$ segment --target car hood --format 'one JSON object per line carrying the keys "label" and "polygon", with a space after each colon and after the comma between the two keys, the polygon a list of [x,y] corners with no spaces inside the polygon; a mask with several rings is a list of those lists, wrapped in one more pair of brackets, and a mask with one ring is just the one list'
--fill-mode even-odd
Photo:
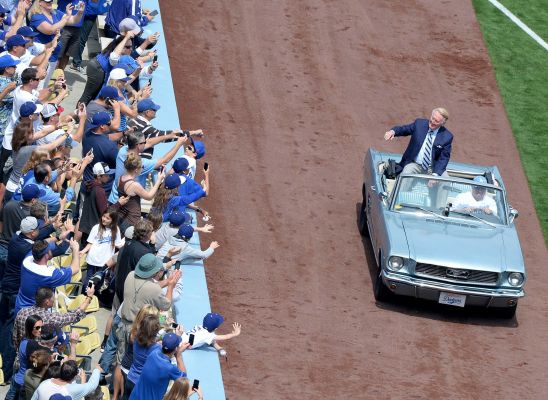
{"label": "car hood", "polygon": [[491,227],[451,219],[443,220],[437,218],[410,216],[402,216],[402,223],[408,243],[410,258],[418,262],[450,267],[485,271],[500,272],[506,269],[504,250],[503,227]]}

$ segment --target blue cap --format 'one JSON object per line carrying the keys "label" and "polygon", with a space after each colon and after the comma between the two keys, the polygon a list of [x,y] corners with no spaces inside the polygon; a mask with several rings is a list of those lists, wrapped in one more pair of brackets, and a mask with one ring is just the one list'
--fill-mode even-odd
{"label": "blue cap", "polygon": [[49,400],[72,400],[72,397],[70,396],[65,396],[62,394],[57,393],[50,396]]}
{"label": "blue cap", "polygon": [[168,175],[165,179],[164,184],[167,190],[168,189],[174,189],[180,186],[181,185],[181,181],[179,175],[175,173]]}
{"label": "blue cap", "polygon": [[[122,68],[126,69],[126,73],[130,74],[140,67],[139,63],[132,57],[129,55],[122,55],[119,59],[118,63],[115,68]],[[129,72],[126,68],[126,66],[130,68]]]}
{"label": "blue cap", "polygon": [[24,103],[20,106],[19,113],[21,117],[27,117],[33,114],[37,111],[37,105],[33,102],[29,101]]}
{"label": "blue cap", "polygon": [[192,226],[187,224],[183,224],[185,225],[181,225],[178,231],[178,235],[185,239],[185,240],[189,240],[192,237],[194,230]]}
{"label": "blue cap", "polygon": [[154,103],[151,99],[147,98],[142,100],[138,102],[137,110],[140,114],[141,113],[147,110],[151,110],[158,111],[160,108],[160,106]]}
{"label": "blue cap", "polygon": [[117,89],[115,87],[111,86],[103,86],[100,91],[98,95],[99,98],[110,98],[116,100],[120,100],[122,99],[119,94]]}
{"label": "blue cap", "polygon": [[176,159],[173,164],[172,167],[175,172],[179,174],[183,173],[184,171],[188,169],[189,164],[188,160],[184,157],[183,157]]}
{"label": "blue cap", "polygon": [[0,6],[0,13],[2,13],[6,14],[10,13],[10,10],[6,8],[1,5]]}
{"label": "blue cap", "polygon": [[191,220],[191,216],[187,213],[178,209],[175,209],[169,214],[168,219],[169,223],[174,226],[180,226],[183,224],[187,223]]}
{"label": "blue cap", "polygon": [[17,34],[12,36],[6,41],[6,45],[7,49],[9,49],[15,46],[25,46],[29,41],[25,39],[22,35]]}
{"label": "blue cap", "polygon": [[5,55],[0,57],[0,68],[14,67],[20,63],[20,60],[15,60],[11,55],[7,54]]}
{"label": "blue cap", "polygon": [[87,129],[89,130],[94,129],[102,125],[105,125],[111,122],[112,117],[109,113],[102,111],[93,115],[91,122],[88,127]]}
{"label": "blue cap", "polygon": [[38,35],[38,33],[34,31],[31,27],[27,26],[22,26],[17,30],[17,34],[22,36],[25,37],[34,37]]}
{"label": "blue cap", "polygon": [[41,189],[35,184],[30,183],[24,186],[21,193],[23,200],[23,201],[27,202],[33,199],[36,199],[45,196],[45,190]]}
{"label": "blue cap", "polygon": [[487,183],[487,179],[483,176],[479,175],[481,176],[478,176],[474,177],[473,181],[484,184],[485,183]]}
{"label": "blue cap", "polygon": [[204,317],[202,325],[207,331],[212,332],[216,329],[224,322],[224,318],[221,314],[215,313],[209,313]]}
{"label": "blue cap", "polygon": [[178,347],[182,340],[182,338],[174,333],[170,332],[165,335],[164,336],[162,340],[162,350],[169,352],[173,351],[174,350]]}
{"label": "blue cap", "polygon": [[205,144],[201,141],[194,140],[194,146],[196,153],[196,159],[199,159],[203,157],[206,153]]}

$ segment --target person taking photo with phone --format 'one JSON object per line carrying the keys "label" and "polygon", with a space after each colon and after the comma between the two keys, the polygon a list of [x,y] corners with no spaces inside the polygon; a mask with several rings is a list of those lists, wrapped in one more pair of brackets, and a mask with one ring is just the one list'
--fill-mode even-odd
{"label": "person taking photo with phone", "polygon": [[[190,381],[185,376],[174,381],[172,386],[170,390],[163,399],[166,400],[186,400],[190,398],[193,394],[197,394],[196,400],[202,400],[204,399],[201,387],[198,381],[194,379],[194,383],[191,385]],[[196,381],[199,385],[195,385]]]}

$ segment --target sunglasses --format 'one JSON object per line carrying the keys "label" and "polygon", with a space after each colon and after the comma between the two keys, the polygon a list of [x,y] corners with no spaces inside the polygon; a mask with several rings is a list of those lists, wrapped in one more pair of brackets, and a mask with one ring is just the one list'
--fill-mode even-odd
{"label": "sunglasses", "polygon": [[123,48],[130,49],[134,46],[130,45],[126,45],[127,46],[123,46],[125,47]]}
{"label": "sunglasses", "polygon": [[196,152],[194,148],[192,146],[188,146],[185,148],[189,151],[190,151],[194,153]]}
{"label": "sunglasses", "polygon": [[37,330],[41,331],[42,327],[42,325],[38,326],[36,326],[32,329]]}
{"label": "sunglasses", "polygon": [[31,78],[30,81],[40,81],[40,79],[38,78]]}
{"label": "sunglasses", "polygon": [[140,142],[137,144],[142,145],[146,144],[146,141],[142,141],[144,142]]}

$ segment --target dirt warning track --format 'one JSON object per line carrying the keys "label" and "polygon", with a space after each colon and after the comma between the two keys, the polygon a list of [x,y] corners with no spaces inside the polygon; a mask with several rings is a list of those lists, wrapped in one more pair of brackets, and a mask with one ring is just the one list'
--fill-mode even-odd
{"label": "dirt warning track", "polygon": [[[481,34],[470,1],[415,0],[402,2],[343,0],[260,1],[246,0],[189,2],[164,0],[162,9],[180,115],[184,128],[205,128],[213,191],[205,206],[214,217],[215,231],[205,239],[219,240],[221,247],[206,264],[212,308],[243,325],[243,335],[227,344],[229,363],[223,362],[223,375],[228,398],[257,399],[266,398],[437,399],[515,398],[542,399],[548,388],[544,363],[548,357],[547,272],[543,265],[548,256]],[[370,273],[376,268],[369,244],[362,241],[356,226],[364,151],[369,147],[401,153],[408,141],[383,142],[382,135],[389,127],[427,115],[437,105],[448,107],[451,116],[447,126],[455,135],[453,160],[499,165],[509,189],[511,203],[520,211],[518,224],[529,275],[526,298],[519,304],[516,322],[500,320],[485,313],[454,310],[408,299],[377,305],[374,300]]]}

